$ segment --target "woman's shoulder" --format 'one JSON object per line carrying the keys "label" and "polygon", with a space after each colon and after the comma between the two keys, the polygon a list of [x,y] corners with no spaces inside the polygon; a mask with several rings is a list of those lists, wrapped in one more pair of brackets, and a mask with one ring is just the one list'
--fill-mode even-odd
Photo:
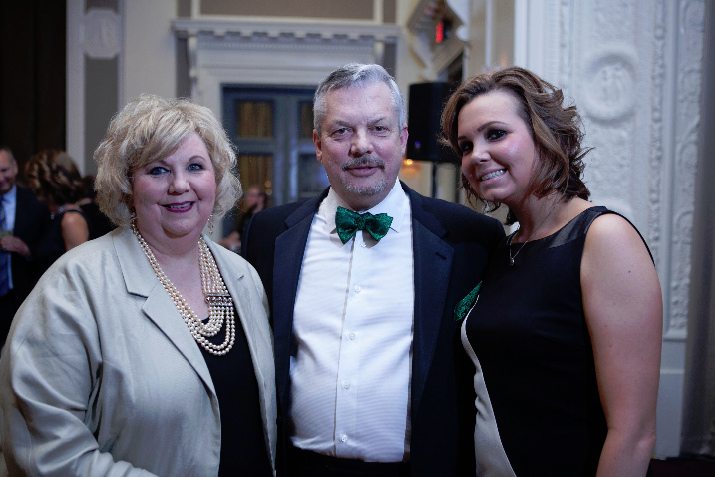
{"label": "woman's shoulder", "polygon": [[599,212],[595,215],[586,230],[586,237],[584,247],[584,256],[598,257],[596,262],[604,266],[610,262],[616,264],[629,257],[638,257],[648,261],[652,266],[653,258],[646,241],[634,224],[624,216],[601,206]]}
{"label": "woman's shoulder", "polygon": [[628,247],[647,248],[644,239],[634,225],[624,217],[615,213],[603,213],[594,218],[587,231],[586,247],[591,248]]}
{"label": "woman's shoulder", "polygon": [[629,237],[637,237],[641,241],[645,242],[637,228],[626,216],[618,212],[611,210],[604,206],[592,205],[588,210],[591,216],[586,232],[594,239],[610,241],[617,241],[625,239]]}
{"label": "woman's shoulder", "polygon": [[77,206],[73,204],[62,209],[61,216],[62,226],[71,226],[77,224],[87,223],[86,214]]}
{"label": "woman's shoulder", "polygon": [[613,238],[617,239],[619,234],[635,232],[638,236],[639,233],[633,224],[621,214],[605,207],[579,198],[574,198],[567,204],[568,210],[567,214],[568,218],[566,227],[571,224],[575,227],[581,229],[584,234],[598,235],[605,234]]}

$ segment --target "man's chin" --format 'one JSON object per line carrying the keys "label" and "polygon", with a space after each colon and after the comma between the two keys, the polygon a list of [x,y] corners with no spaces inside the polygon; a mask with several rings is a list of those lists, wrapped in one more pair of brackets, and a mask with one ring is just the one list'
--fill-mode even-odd
{"label": "man's chin", "polygon": [[352,193],[364,196],[370,196],[378,194],[386,189],[387,183],[385,180],[381,180],[379,183],[367,186],[358,186],[351,184],[346,185],[346,190]]}

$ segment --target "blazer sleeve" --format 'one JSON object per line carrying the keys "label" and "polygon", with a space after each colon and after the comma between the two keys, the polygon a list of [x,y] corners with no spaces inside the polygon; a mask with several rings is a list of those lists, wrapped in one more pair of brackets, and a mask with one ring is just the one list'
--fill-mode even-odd
{"label": "blazer sleeve", "polygon": [[114,460],[111,454],[101,451],[89,427],[88,405],[99,388],[102,362],[102,355],[94,316],[81,281],[56,267],[38,285],[18,313],[0,361],[0,409],[2,417],[2,449],[10,475],[77,476],[97,475],[110,476],[152,476],[150,472],[135,468],[127,462]]}

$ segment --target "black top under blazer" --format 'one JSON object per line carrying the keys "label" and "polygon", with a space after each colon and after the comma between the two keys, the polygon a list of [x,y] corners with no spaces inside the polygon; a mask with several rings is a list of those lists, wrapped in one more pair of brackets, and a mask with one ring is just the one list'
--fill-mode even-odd
{"label": "black top under blazer", "polygon": [[[504,236],[504,229],[500,222],[461,205],[422,196],[401,183],[410,200],[412,215],[415,299],[411,392],[411,435],[410,448],[412,476],[436,477],[475,475],[473,437],[475,417],[473,379],[473,367],[461,345],[459,327],[453,316],[454,307],[480,280],[490,252]],[[293,352],[292,325],[295,299],[304,252],[313,218],[328,192],[327,188],[321,195],[305,201],[266,209],[256,214],[249,225],[243,249],[244,255],[259,273],[269,298],[275,350],[278,411],[278,439],[277,468],[280,475],[290,475],[284,464],[289,436],[290,383],[289,378],[290,356]]]}

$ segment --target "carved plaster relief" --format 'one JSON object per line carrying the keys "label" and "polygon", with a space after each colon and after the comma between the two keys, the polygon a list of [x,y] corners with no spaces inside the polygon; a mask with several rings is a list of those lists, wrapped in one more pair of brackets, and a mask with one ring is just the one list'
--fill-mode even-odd
{"label": "carved plaster relief", "polygon": [[573,29],[580,47],[574,81],[577,103],[582,115],[586,132],[585,145],[596,148],[587,157],[586,180],[595,201],[626,215],[641,228],[646,221],[642,216],[643,207],[639,202],[640,190],[645,187],[643,177],[639,172],[639,158],[644,156],[641,145],[647,135],[638,127],[644,112],[642,99],[648,92],[646,79],[636,49],[643,41],[639,36],[640,32],[635,28],[638,12],[633,1],[617,1],[599,0],[592,3],[579,5],[583,13],[576,16],[583,23],[575,25]]}
{"label": "carved plaster relief", "polygon": [[90,9],[84,17],[83,22],[84,33],[83,46],[88,57],[95,59],[110,59],[115,57],[121,52],[121,21],[119,15],[112,10],[106,9]]}
{"label": "carved plaster relief", "polygon": [[584,82],[586,95],[582,99],[586,112],[594,119],[610,123],[623,120],[633,112],[636,86],[636,74],[635,69],[636,61],[630,49],[613,49],[609,51],[600,51],[586,63]]}

